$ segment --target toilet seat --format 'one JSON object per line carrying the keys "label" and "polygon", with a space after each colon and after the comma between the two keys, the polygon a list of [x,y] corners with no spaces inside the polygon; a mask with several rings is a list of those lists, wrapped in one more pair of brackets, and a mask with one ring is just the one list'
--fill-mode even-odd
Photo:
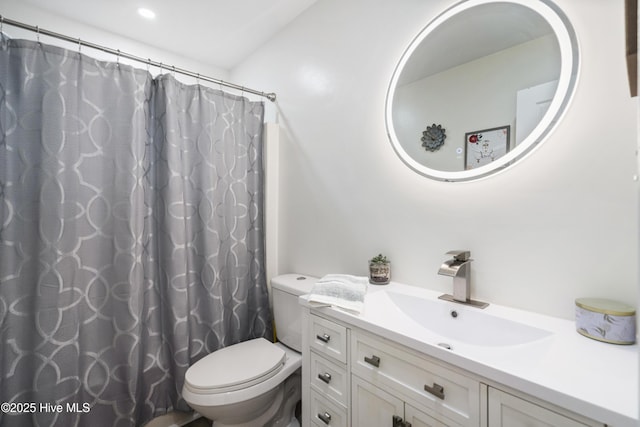
{"label": "toilet seat", "polygon": [[[243,388],[241,387],[234,391],[222,392],[195,389],[189,385],[189,382],[185,381],[182,391],[182,395],[184,399],[190,406],[199,405],[204,407],[235,404],[255,398],[277,387],[284,382],[286,378],[293,374],[296,370],[300,369],[302,364],[302,355],[280,343],[269,344],[281,350],[285,353],[285,361],[283,366],[275,374],[268,378],[263,377],[263,381],[248,387]],[[189,374],[190,379],[192,374]]]}
{"label": "toilet seat", "polygon": [[185,386],[192,392],[199,394],[218,394],[247,388],[265,381],[278,373],[284,367],[286,356],[284,350],[263,338],[258,338],[229,346],[209,354],[197,362],[188,369],[185,376]]}

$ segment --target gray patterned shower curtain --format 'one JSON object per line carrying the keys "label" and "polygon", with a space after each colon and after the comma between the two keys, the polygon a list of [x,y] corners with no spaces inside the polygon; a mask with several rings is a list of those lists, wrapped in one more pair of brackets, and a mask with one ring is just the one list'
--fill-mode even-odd
{"label": "gray patterned shower curtain", "polygon": [[186,86],[167,74],[154,79],[145,71],[119,64],[98,61],[74,51],[2,36],[0,50],[0,383],[0,426],[136,426],[170,410],[189,410],[179,395],[187,366],[214,350],[243,340],[272,334],[264,270],[262,137],[264,104],[200,86]]}

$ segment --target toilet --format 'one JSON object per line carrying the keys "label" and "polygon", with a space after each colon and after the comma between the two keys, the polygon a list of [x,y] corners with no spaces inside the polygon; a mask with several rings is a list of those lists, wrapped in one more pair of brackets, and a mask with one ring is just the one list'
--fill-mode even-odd
{"label": "toilet", "polygon": [[300,370],[302,362],[301,349],[302,338],[301,323],[301,308],[298,303],[298,296],[309,293],[316,279],[296,274],[286,274],[271,279],[274,318],[278,343],[273,343],[261,337],[225,347],[206,356],[190,367],[186,372],[182,395],[188,405],[201,415],[214,421],[214,427],[299,427],[295,416],[296,406],[301,399],[301,385]]}

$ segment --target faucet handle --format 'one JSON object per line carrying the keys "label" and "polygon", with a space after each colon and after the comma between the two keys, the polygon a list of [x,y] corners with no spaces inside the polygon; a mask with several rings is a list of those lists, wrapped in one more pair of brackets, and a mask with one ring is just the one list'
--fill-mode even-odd
{"label": "faucet handle", "polygon": [[453,251],[449,251],[445,254],[449,255],[453,255],[453,258],[457,261],[466,261],[470,260],[470,251],[466,250],[451,250]]}

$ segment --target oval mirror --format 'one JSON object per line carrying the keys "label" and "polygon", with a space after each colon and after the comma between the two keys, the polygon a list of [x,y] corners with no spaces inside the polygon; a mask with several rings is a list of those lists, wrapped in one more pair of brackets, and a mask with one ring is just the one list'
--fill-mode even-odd
{"label": "oval mirror", "polygon": [[385,120],[389,137],[396,152],[408,166],[425,176],[443,181],[466,181],[483,177],[509,167],[528,154],[543,141],[562,115],[573,93],[578,73],[578,49],[575,34],[566,16],[549,0],[509,0],[505,1],[469,0],[455,5],[438,16],[421,31],[404,53],[395,70],[387,92]]}

